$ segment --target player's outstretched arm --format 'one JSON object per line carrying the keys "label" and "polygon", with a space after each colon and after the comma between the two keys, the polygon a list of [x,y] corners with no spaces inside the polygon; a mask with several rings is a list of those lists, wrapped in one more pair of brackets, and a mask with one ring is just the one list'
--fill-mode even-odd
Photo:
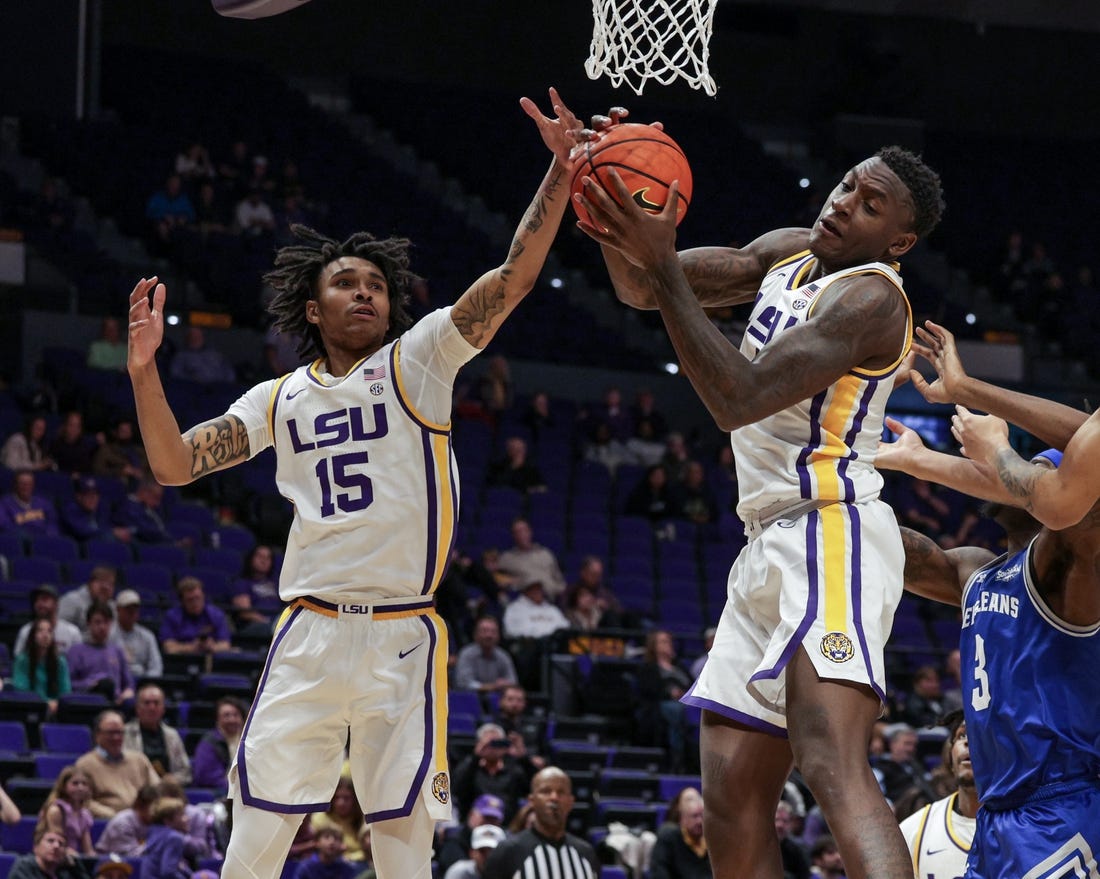
{"label": "player's outstretched arm", "polygon": [[1062,450],[1088,417],[1086,413],[1056,402],[999,387],[968,375],[963,367],[952,332],[931,321],[926,321],[925,326],[915,329],[920,342],[914,342],[914,350],[928,361],[938,374],[930,384],[915,370],[909,373],[915,387],[930,402],[959,404],[998,416],[1036,436],[1043,444]]}
{"label": "player's outstretched arm", "polygon": [[483,349],[513,310],[532,289],[543,267],[569,201],[569,187],[574,150],[584,126],[561,100],[555,89],[551,88],[550,95],[555,119],[543,115],[533,101],[525,97],[520,102],[523,109],[535,122],[544,142],[554,156],[553,162],[516,230],[505,263],[481,276],[460,298],[452,309],[452,320],[469,343]]}
{"label": "player's outstretched arm", "polygon": [[153,277],[139,281],[130,295],[128,357],[127,367],[133,387],[138,422],[151,470],[158,482],[165,485],[182,485],[210,472],[228,467],[247,459],[249,452],[248,437],[243,425],[236,417],[226,415],[193,428],[183,436],[167,402],[155,358],[163,338],[163,310],[166,297],[166,286]]}
{"label": "player's outstretched arm", "polygon": [[1053,530],[1061,530],[1079,523],[1100,500],[1100,469],[1094,465],[1100,450],[1100,411],[1088,417],[1066,446],[1061,464],[1054,470],[1037,466],[1019,457],[1009,444],[1007,424],[999,417],[978,415],[956,405],[956,414],[952,419],[952,432],[960,444],[963,453],[1003,486],[1010,496],[1008,502],[1026,509],[1045,526]]}
{"label": "player's outstretched arm", "polygon": [[961,603],[962,589],[972,574],[995,557],[993,553],[982,548],[966,547],[946,551],[927,536],[903,526],[900,530],[905,553],[904,588],[908,591],[926,598],[955,606]]}

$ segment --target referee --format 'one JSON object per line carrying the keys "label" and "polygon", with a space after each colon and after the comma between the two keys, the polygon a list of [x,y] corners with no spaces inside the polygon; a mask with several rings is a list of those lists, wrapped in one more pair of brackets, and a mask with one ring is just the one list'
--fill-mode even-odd
{"label": "referee", "polygon": [[537,773],[532,780],[529,799],[534,817],[533,826],[500,843],[487,859],[483,872],[483,879],[597,879],[600,874],[600,862],[592,846],[586,841],[566,832],[567,820],[574,803],[571,781],[564,771],[555,767],[547,767]]}

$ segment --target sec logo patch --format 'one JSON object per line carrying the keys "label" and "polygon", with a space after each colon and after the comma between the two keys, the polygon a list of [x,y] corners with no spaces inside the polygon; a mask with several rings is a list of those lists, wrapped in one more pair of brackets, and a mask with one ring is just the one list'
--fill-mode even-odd
{"label": "sec logo patch", "polygon": [[832,632],[825,635],[822,639],[820,647],[822,655],[831,661],[840,663],[850,660],[854,655],[854,645],[850,638],[841,632]]}

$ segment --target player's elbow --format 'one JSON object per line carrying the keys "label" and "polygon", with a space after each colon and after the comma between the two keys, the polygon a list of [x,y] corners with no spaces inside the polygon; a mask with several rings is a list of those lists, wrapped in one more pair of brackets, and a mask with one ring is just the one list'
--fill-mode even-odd
{"label": "player's elbow", "polygon": [[1090,510],[1092,505],[1085,507],[1078,505],[1059,505],[1058,507],[1047,509],[1036,509],[1033,514],[1044,526],[1053,531],[1061,531],[1072,527],[1080,523]]}

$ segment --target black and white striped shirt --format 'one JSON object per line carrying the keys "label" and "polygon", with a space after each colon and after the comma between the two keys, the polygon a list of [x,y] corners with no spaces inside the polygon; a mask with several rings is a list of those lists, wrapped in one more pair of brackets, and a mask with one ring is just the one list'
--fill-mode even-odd
{"label": "black and white striped shirt", "polygon": [[490,854],[483,872],[483,879],[598,879],[600,872],[600,862],[593,847],[586,841],[570,834],[559,840],[554,841],[542,836],[532,829],[528,829],[505,840]]}

